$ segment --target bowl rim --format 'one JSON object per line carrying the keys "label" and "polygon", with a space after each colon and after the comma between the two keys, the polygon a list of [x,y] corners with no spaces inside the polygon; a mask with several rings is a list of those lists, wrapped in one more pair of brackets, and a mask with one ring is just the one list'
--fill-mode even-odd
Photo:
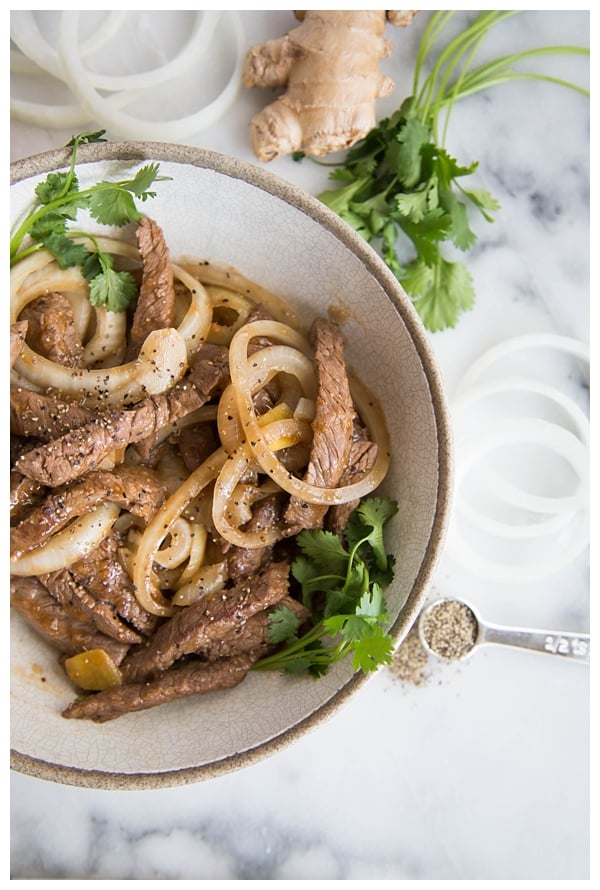
{"label": "bowl rim", "polygon": [[[79,145],[76,166],[101,161],[163,161],[205,168],[234,179],[239,179],[293,206],[319,223],[360,259],[370,273],[378,282],[404,322],[419,359],[428,385],[436,425],[438,466],[437,496],[432,526],[421,565],[404,605],[389,631],[398,647],[414,623],[427,594],[441,551],[449,522],[454,472],[450,413],[441,374],[426,330],[409,297],[374,248],[336,214],[314,196],[270,170],[219,152],[180,144],[145,141],[107,141]],[[249,766],[284,748],[333,715],[372,675],[357,672],[327,701],[304,719],[251,749],[208,763],[170,771],[119,773],[86,769],[47,762],[11,748],[11,770],[36,778],[62,784],[104,790],[147,790],[195,783]],[[67,146],[13,161],[10,166],[11,186],[29,178],[62,169],[70,163],[71,149]]]}

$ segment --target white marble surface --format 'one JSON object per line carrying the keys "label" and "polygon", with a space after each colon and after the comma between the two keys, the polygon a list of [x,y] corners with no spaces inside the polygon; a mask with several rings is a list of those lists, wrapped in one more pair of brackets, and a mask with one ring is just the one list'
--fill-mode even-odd
{"label": "white marble surface", "polygon": [[[429,680],[420,686],[402,682],[387,668],[380,671],[331,720],[271,758],[235,773],[193,785],[155,791],[97,791],[50,784],[18,773],[11,776],[11,875],[13,879],[284,880],[354,880],[585,879],[589,877],[590,729],[588,667],[548,656],[489,646],[458,667],[429,662]],[[589,338],[589,101],[549,83],[520,82],[465,101],[456,111],[447,144],[460,161],[480,160],[477,182],[497,198],[502,206],[493,225],[477,222],[478,243],[467,259],[478,293],[476,305],[454,329],[430,336],[451,398],[466,367],[489,347],[523,334],[554,333],[586,343]],[[537,578],[500,582],[477,575],[447,552],[441,556],[433,592],[466,597],[491,621],[588,633],[590,616],[587,549],[559,571]],[[520,47],[589,43],[589,11],[528,11],[498,27],[483,48],[490,57]],[[242,91],[226,117],[190,142],[253,162],[247,136],[247,120],[264,103],[264,96]],[[559,353],[529,354],[525,373],[553,383],[587,411],[587,382],[582,369]],[[379,117],[391,112],[409,87],[416,43],[428,13],[423,11],[410,31],[388,35],[404,48],[384,64],[397,83],[396,93],[378,105]],[[11,121],[11,159],[63,145],[72,134]],[[289,10],[242,13],[248,44],[285,32],[292,20]],[[327,168],[286,159],[273,163],[271,170],[316,194],[327,185]],[[587,84],[588,61],[572,58],[560,60],[560,76]],[[529,551],[537,567],[566,542],[564,536],[549,540],[544,552]]]}

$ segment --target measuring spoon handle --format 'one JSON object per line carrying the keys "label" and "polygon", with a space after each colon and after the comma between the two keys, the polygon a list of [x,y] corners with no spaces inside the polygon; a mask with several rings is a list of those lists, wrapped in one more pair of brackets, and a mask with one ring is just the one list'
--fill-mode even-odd
{"label": "measuring spoon handle", "polygon": [[590,635],[567,632],[558,632],[543,630],[530,630],[506,627],[499,625],[483,624],[480,629],[480,637],[478,642],[482,644],[498,644],[511,646],[517,648],[532,650],[586,663],[589,663],[590,651]]}

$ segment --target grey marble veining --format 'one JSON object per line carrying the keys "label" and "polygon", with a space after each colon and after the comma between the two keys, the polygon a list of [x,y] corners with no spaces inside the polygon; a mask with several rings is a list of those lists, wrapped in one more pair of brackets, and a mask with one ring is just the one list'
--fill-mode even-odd
{"label": "grey marble veining", "polygon": [[[488,649],[459,666],[429,665],[429,680],[420,686],[401,681],[389,668],[378,672],[332,719],[278,754],[241,771],[189,786],[145,792],[102,792],[50,784],[16,773],[11,775],[11,878],[18,880],[458,880],[481,879],[572,880],[589,878],[589,672],[585,667],[523,652]],[[430,336],[451,399],[468,365],[494,344],[523,334],[554,333],[588,343],[590,335],[589,100],[557,85],[528,81],[504,85],[457,106],[447,140],[449,151],[463,163],[478,160],[477,187],[488,189],[501,204],[494,223],[477,222],[478,241],[466,259],[475,283],[477,302],[454,329]],[[590,619],[588,555],[585,551],[558,572],[537,582],[504,584],[479,578],[444,554],[435,581],[436,592],[466,597],[491,621],[588,632]],[[589,44],[589,11],[530,11],[505,22],[485,50],[490,56],[534,45]],[[196,144],[252,161],[245,124],[260,100],[243,92],[227,117],[199,137]],[[11,157],[15,159],[63,144],[72,135],[11,122]],[[588,410],[589,383],[584,370],[558,356],[551,368],[552,379]],[[248,45],[289,28],[289,11],[243,13]],[[327,185],[327,169],[286,159],[273,165],[272,171],[316,193]],[[385,63],[399,85],[408,84],[420,23],[407,38],[404,56]],[[561,77],[587,85],[588,61],[565,57],[556,65]],[[394,109],[398,93],[382,102],[381,113]]]}

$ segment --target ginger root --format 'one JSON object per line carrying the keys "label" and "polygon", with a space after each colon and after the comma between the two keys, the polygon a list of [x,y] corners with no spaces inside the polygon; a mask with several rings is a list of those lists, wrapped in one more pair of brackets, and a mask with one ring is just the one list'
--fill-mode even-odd
{"label": "ginger root", "polygon": [[318,157],[348,148],[368,133],[375,125],[375,100],[390,94],[394,87],[393,81],[379,71],[379,61],[391,54],[392,44],[383,37],[386,21],[402,28],[409,24],[417,11],[307,11],[294,13],[302,23],[282,37],[253,46],[246,55],[242,76],[244,87],[285,88],[285,93],[253,117],[249,126],[252,149],[259,160],[265,162],[298,151]]}

